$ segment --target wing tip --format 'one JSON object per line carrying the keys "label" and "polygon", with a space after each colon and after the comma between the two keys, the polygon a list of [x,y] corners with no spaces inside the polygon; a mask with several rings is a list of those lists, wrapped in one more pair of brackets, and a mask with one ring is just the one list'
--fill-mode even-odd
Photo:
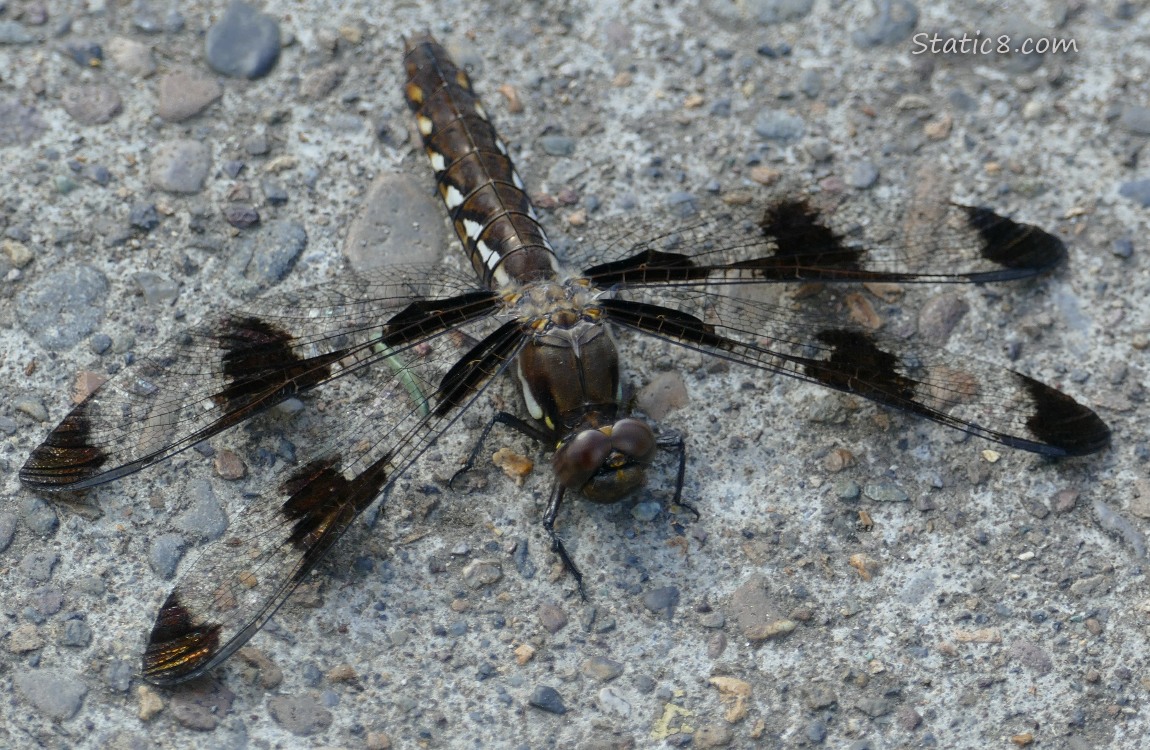
{"label": "wing tip", "polygon": [[1089,455],[1101,451],[1109,445],[1111,437],[1111,429],[1094,411],[1080,404],[1067,394],[1027,376],[1015,373],[1033,401],[1033,412],[1026,424],[1031,433],[1049,449],[1040,451],[1055,458]]}
{"label": "wing tip", "polygon": [[970,228],[978,232],[983,242],[982,257],[1002,268],[998,270],[969,276],[969,281],[990,281],[1014,279],[1037,275],[1051,269],[1063,261],[1067,255],[1065,243],[1058,237],[1034,225],[1019,222],[1001,215],[988,207],[959,205],[964,212]]}
{"label": "wing tip", "polygon": [[188,681],[206,672],[221,659],[220,640],[221,625],[211,623],[196,624],[193,614],[183,605],[178,588],[173,590],[162,605],[150,634],[142,661],[142,675],[150,683],[160,686],[169,686]]}

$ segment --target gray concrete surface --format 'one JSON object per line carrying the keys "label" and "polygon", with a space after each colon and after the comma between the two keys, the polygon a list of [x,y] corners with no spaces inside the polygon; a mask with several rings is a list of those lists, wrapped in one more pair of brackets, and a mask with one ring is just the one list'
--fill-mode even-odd
{"label": "gray concrete surface", "polygon": [[[204,32],[223,14],[224,3],[28,2],[0,2],[0,229],[0,729],[0,747],[963,747],[1130,748],[1146,746],[1150,600],[1143,557],[1150,504],[1143,402],[1148,337],[1144,143],[1150,131],[1149,12],[1135,3],[895,4],[886,17],[869,3],[811,2],[461,3],[267,1],[261,8],[280,23],[282,54],[270,75],[253,80],[220,77],[204,63]],[[377,177],[380,216],[422,217],[418,227],[377,221],[360,235],[391,258],[412,247],[456,253],[401,100],[400,35],[428,27],[468,66],[533,195],[549,196],[544,219],[558,240],[675,212],[685,199],[765,193],[764,181],[830,191],[869,191],[877,202],[924,183],[1056,230],[1071,244],[1069,265],[1046,278],[1017,286],[909,289],[889,299],[861,290],[890,330],[918,336],[939,314],[955,323],[947,349],[1016,368],[1067,389],[1114,425],[1114,447],[1098,456],[1058,464],[961,436],[901,414],[648,344],[628,343],[628,376],[637,388],[669,373],[685,384],[688,402],[661,422],[688,435],[687,495],[702,517],[665,508],[672,476],[666,466],[647,494],[613,508],[570,504],[560,525],[588,576],[588,602],[559,574],[538,525],[549,483],[542,463],[520,487],[491,466],[479,469],[468,495],[442,487],[483,416],[403,481],[374,529],[359,524],[244,654],[190,689],[144,688],[135,671],[152,615],[172,584],[160,574],[195,549],[196,527],[237,511],[226,499],[259,481],[255,470],[235,488],[202,451],[59,504],[21,489],[15,475],[28,452],[64,414],[77,372],[111,372],[189,323],[266,287],[305,287],[339,275],[351,225]],[[1072,39],[1078,50],[1039,57],[920,54],[909,32]],[[217,454],[279,439],[277,422],[211,440]],[[227,224],[238,202],[256,206],[262,223],[243,230]],[[103,46],[102,65],[78,64],[84,53],[84,40]],[[825,291],[807,305],[833,307],[839,298]],[[525,441],[505,435],[500,443],[531,454]],[[856,528],[859,510],[868,512],[874,528]],[[514,408],[513,389],[495,393]]]}

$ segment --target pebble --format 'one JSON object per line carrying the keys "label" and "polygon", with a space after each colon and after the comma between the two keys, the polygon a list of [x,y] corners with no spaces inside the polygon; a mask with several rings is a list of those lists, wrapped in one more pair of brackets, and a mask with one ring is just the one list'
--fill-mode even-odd
{"label": "pebble", "polygon": [[540,146],[544,152],[552,156],[565,157],[571,156],[574,152],[575,148],[575,141],[571,137],[560,135],[544,135],[539,140]]}
{"label": "pebble", "polygon": [[254,205],[248,203],[238,202],[229,202],[224,205],[222,212],[226,222],[230,225],[239,229],[248,229],[260,223],[260,214]]}
{"label": "pebble", "polygon": [[85,647],[92,641],[92,630],[84,621],[72,619],[68,621],[65,626],[65,630],[61,639],[61,643],[66,646],[77,647]]}
{"label": "pebble", "polygon": [[49,616],[56,614],[62,607],[64,599],[63,595],[59,590],[51,588],[44,588],[36,591],[32,601],[32,605],[35,610],[42,615]]}
{"label": "pebble", "polygon": [[782,141],[800,139],[805,131],[805,124],[803,118],[786,110],[765,109],[760,112],[756,118],[753,125],[756,134],[765,139]]}
{"label": "pebble", "polygon": [[606,686],[598,691],[596,698],[599,708],[606,714],[618,716],[622,718],[626,718],[630,716],[632,711],[631,703],[627,700],[621,690],[614,686]]}
{"label": "pebble", "polygon": [[1126,182],[1120,185],[1119,190],[1119,194],[1123,197],[1133,200],[1143,207],[1150,207],[1150,179],[1141,179]]}
{"label": "pebble", "polygon": [[141,720],[145,722],[149,721],[159,714],[164,708],[164,703],[159,693],[153,688],[147,685],[142,685],[137,688],[138,707],[137,710],[137,715]]}
{"label": "pebble", "polygon": [[82,124],[94,125],[107,123],[122,111],[122,100],[118,93],[112,86],[105,84],[88,84],[90,85],[69,86],[64,89],[61,99],[63,108],[73,119]]}
{"label": "pebble", "polygon": [[174,575],[179,562],[185,550],[185,540],[182,535],[170,533],[161,535],[154,539],[150,547],[148,557],[150,566],[155,573],[165,580],[171,579]]}
{"label": "pebble", "polygon": [[32,533],[40,537],[50,536],[57,529],[59,522],[54,506],[38,497],[28,496],[21,502],[21,512],[24,523]]}
{"label": "pebble", "polygon": [[[247,467],[241,457],[233,451],[224,449],[220,451],[213,459],[213,468],[217,476],[227,481],[235,481],[243,478],[247,473]],[[226,524],[226,517],[223,522]]]}
{"label": "pebble", "polygon": [[876,502],[909,502],[909,496],[902,488],[891,482],[872,482],[866,484],[863,488],[863,495]]}
{"label": "pebble", "polygon": [[734,737],[732,729],[724,724],[706,723],[696,729],[693,742],[694,746],[702,748],[708,748],[725,747],[733,741]]}
{"label": "pebble", "polygon": [[278,60],[281,44],[279,23],[272,17],[259,12],[251,5],[241,0],[233,0],[221,18],[208,29],[205,40],[205,56],[209,65],[218,72],[229,77],[256,79],[270,72]]}
{"label": "pebble", "polygon": [[[194,687],[186,687],[182,690],[171,693],[170,712],[179,724],[190,729],[202,731],[209,731],[215,728],[230,711],[236,695],[214,679],[193,683]],[[143,711],[143,697],[141,693],[141,714]]]}
{"label": "pebble", "polygon": [[680,592],[677,586],[669,586],[654,589],[645,593],[642,600],[644,605],[649,611],[669,618],[673,615],[673,611],[680,599]]}
{"label": "pebble", "polygon": [[647,523],[657,518],[662,509],[661,503],[654,501],[638,502],[632,509],[631,514],[634,519],[642,523]]}
{"label": "pebble", "polygon": [[251,135],[244,139],[242,143],[242,147],[247,154],[254,156],[262,156],[270,153],[270,144],[268,139],[266,133],[260,132]]}
{"label": "pebble", "polygon": [[861,29],[855,30],[851,35],[852,42],[859,48],[877,47],[896,44],[908,38],[916,29],[919,13],[917,7],[908,0],[892,0],[888,2],[876,3],[877,11],[874,17]]}
{"label": "pebble", "polygon": [[554,634],[563,628],[568,624],[569,620],[565,611],[556,605],[548,603],[543,603],[539,608],[537,613],[540,623],[547,632]]}
{"label": "pebble", "polygon": [[296,736],[309,736],[327,729],[332,723],[332,714],[310,695],[301,694],[297,695],[278,695],[269,699],[267,703],[269,713],[276,722]]}
{"label": "pebble", "polygon": [[0,98],[0,146],[26,145],[36,140],[47,129],[47,125],[41,118],[36,110],[22,105],[14,99]]}
{"label": "pebble", "polygon": [[208,541],[216,539],[223,535],[228,526],[228,519],[215,495],[210,482],[204,479],[197,479],[188,483],[187,492],[191,497],[190,507],[173,520],[173,527],[190,537]]}
{"label": "pebble", "polygon": [[388,264],[417,265],[438,261],[453,240],[445,226],[441,202],[428,198],[426,181],[405,173],[397,174],[384,172],[374,181],[348,231],[342,250],[353,270],[362,273]]}
{"label": "pebble", "polygon": [[1120,126],[1129,132],[1140,135],[1150,135],[1150,107],[1131,105],[1124,105],[1118,121]]}
{"label": "pebble", "polygon": [[162,119],[169,122],[178,122],[197,115],[222,96],[224,90],[216,80],[193,69],[177,69],[168,73],[161,78],[158,85],[158,94],[157,115]]}
{"label": "pebble", "polygon": [[150,231],[160,224],[160,220],[159,215],[155,204],[150,202],[136,202],[131,205],[129,211],[129,224],[133,227],[146,231]]}
{"label": "pebble", "polygon": [[178,139],[159,144],[154,150],[149,172],[149,181],[156,188],[169,192],[186,194],[195,193],[201,190],[208,175],[211,165],[211,152],[206,144],[190,139]]}
{"label": "pebble", "polygon": [[115,37],[108,42],[107,51],[110,60],[114,66],[129,75],[144,78],[153,74],[157,68],[152,51],[148,45],[123,37]]}
{"label": "pebble", "polygon": [[16,674],[13,679],[13,683],[18,693],[37,710],[49,718],[59,721],[70,719],[79,711],[88,689],[87,685],[75,674],[44,669]]}
{"label": "pebble", "polygon": [[51,578],[53,570],[59,559],[59,553],[49,550],[37,550],[29,553],[22,559],[19,567],[20,573],[30,580],[37,583],[45,583]]}
{"label": "pebble", "polygon": [[6,647],[9,652],[15,654],[21,654],[33,652],[43,647],[44,643],[36,626],[30,623],[26,623],[11,630],[6,640]]}
{"label": "pebble", "polygon": [[808,98],[813,99],[817,98],[822,91],[824,83],[822,76],[818,71],[809,69],[803,72],[800,76],[798,86],[799,91]]}
{"label": "pebble", "polygon": [[0,511],[0,552],[6,550],[14,537],[15,533],[17,518],[13,513],[6,511]]}
{"label": "pebble", "polygon": [[623,671],[623,664],[608,658],[600,656],[594,656],[585,661],[582,667],[583,673],[589,677],[599,682],[608,682],[618,677]]}
{"label": "pebble", "polygon": [[72,39],[65,42],[61,51],[76,63],[86,68],[93,68],[100,67],[104,57],[102,46],[92,40],[78,39]]}
{"label": "pebble", "polygon": [[117,692],[126,693],[129,689],[136,670],[135,662],[120,658],[110,660],[105,672],[104,679],[109,688]]}
{"label": "pebble", "polygon": [[1112,254],[1119,258],[1126,259],[1132,257],[1134,250],[1133,240],[1127,237],[1114,240],[1111,244],[1111,250]]}
{"label": "pebble", "polygon": [[476,560],[465,566],[462,572],[462,576],[465,583],[471,589],[478,589],[498,582],[503,576],[502,568],[498,563],[484,560]]}
{"label": "pebble", "polygon": [[827,736],[828,732],[826,724],[821,720],[816,719],[810,722],[806,728],[806,736],[809,741],[816,744],[820,744],[824,742]]}
{"label": "pebble", "polygon": [[681,375],[676,369],[666,372],[660,373],[638,392],[635,397],[636,406],[655,421],[662,421],[670,413],[685,406],[689,403],[689,394]]}
{"label": "pebble", "polygon": [[919,312],[917,324],[918,333],[926,341],[936,346],[940,346],[946,343],[954,329],[971,308],[964,297],[949,293],[932,296]]}
{"label": "pebble", "polygon": [[330,63],[306,74],[300,82],[300,95],[304,100],[314,101],[324,98],[336,89],[346,76],[347,70],[342,64]]}
{"label": "pebble", "polygon": [[293,221],[277,220],[267,223],[258,236],[254,252],[245,270],[245,277],[260,284],[268,285],[276,283],[288,275],[307,245],[307,234],[302,224]]}
{"label": "pebble", "polygon": [[24,268],[33,260],[34,256],[32,252],[26,244],[14,240],[4,239],[0,244],[4,253],[13,267],[18,268]]}
{"label": "pebble", "polygon": [[132,279],[139,287],[144,297],[146,304],[154,306],[173,301],[178,295],[178,287],[175,282],[152,272],[141,272],[132,275]]}
{"label": "pebble", "polygon": [[1053,669],[1053,661],[1047,652],[1037,644],[1026,640],[1017,640],[1009,647],[1008,652],[1011,658],[1024,666],[1037,675],[1044,675],[1050,673]]}
{"label": "pebble", "polygon": [[288,203],[289,196],[285,188],[279,183],[273,180],[266,178],[260,181],[261,190],[267,203],[273,206],[279,206]]}
{"label": "pebble", "polygon": [[529,705],[533,706],[550,713],[560,715],[564,714],[567,710],[558,691],[551,687],[540,685],[534,689],[528,701]]}
{"label": "pebble", "polygon": [[29,44],[37,41],[36,37],[27,31],[23,25],[14,21],[7,20],[5,21],[0,21],[0,45],[6,44],[11,45]]}

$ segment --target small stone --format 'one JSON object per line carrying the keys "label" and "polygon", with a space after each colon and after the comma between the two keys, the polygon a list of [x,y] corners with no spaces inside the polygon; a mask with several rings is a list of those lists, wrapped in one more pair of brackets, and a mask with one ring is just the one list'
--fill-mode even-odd
{"label": "small stone", "polygon": [[727,725],[708,723],[698,727],[694,735],[694,746],[701,748],[727,747],[734,739],[733,731]]}
{"label": "small stone", "polygon": [[503,575],[501,566],[496,562],[481,560],[477,560],[468,564],[462,571],[463,580],[468,587],[474,590],[493,584],[501,580]]}
{"label": "small stone", "polygon": [[228,526],[228,519],[215,495],[211,483],[202,478],[190,481],[186,490],[191,502],[187,510],[176,516],[172,524],[174,528],[188,536],[204,540],[214,540],[223,535]]}
{"label": "small stone", "polygon": [[582,666],[583,673],[589,677],[599,682],[608,682],[618,677],[623,671],[623,665],[619,662],[600,656],[596,656],[586,660]]}
{"label": "small stone", "polygon": [[1136,202],[1144,208],[1150,207],[1150,179],[1142,179],[1123,183],[1119,188],[1119,194]]}
{"label": "small stone", "polygon": [[550,713],[560,715],[564,714],[567,710],[558,691],[551,687],[539,685],[534,689],[528,701],[530,705]]}
{"label": "small stone", "polygon": [[851,37],[853,43],[860,48],[884,46],[896,44],[908,38],[916,29],[919,13],[917,7],[909,0],[894,0],[890,2],[877,3],[875,16],[863,28],[852,32]]}
{"label": "small stone", "polygon": [[276,220],[267,223],[259,234],[253,255],[245,270],[245,275],[248,279],[264,285],[273,284],[283,279],[292,269],[307,245],[307,233],[303,226],[297,222]]}
{"label": "small stone", "polygon": [[30,531],[40,537],[46,537],[54,533],[58,526],[59,522],[55,508],[51,505],[38,497],[31,496],[21,500],[21,513],[23,521]]}
{"label": "small stone", "polygon": [[672,616],[674,607],[678,604],[680,597],[679,587],[669,586],[649,590],[643,597],[643,604],[650,611],[668,618]]}
{"label": "small stone", "polygon": [[150,231],[160,224],[160,219],[155,204],[150,202],[139,202],[132,204],[129,210],[129,224],[134,227],[146,231]]}
{"label": "small stone", "polygon": [[169,580],[174,576],[176,569],[185,549],[185,542],[184,537],[178,534],[163,534],[154,539],[149,550],[149,563],[154,573],[164,579]]}
{"label": "small stone", "polygon": [[26,555],[19,564],[19,571],[26,578],[36,583],[45,583],[51,578],[53,570],[59,559],[59,554],[52,550],[34,550]]}
{"label": "small stone", "polygon": [[109,58],[115,67],[130,75],[143,78],[151,75],[156,71],[156,66],[151,49],[148,45],[123,37],[116,37],[109,41],[107,48]]}
{"label": "small stone", "polygon": [[218,452],[213,460],[213,466],[217,476],[227,481],[235,481],[243,478],[247,472],[247,467],[240,456],[233,451],[224,449]]}
{"label": "small stone", "polygon": [[596,697],[599,708],[606,714],[626,718],[631,715],[632,709],[630,702],[626,700],[623,693],[616,686],[606,686],[598,691]]}
{"label": "small stone", "polygon": [[234,702],[235,695],[220,683],[214,680],[206,680],[192,684],[182,690],[171,694],[169,707],[172,715],[181,726],[192,730],[207,731],[214,730],[229,713]]}
{"label": "small stone", "polygon": [[661,421],[672,412],[685,406],[689,403],[689,395],[681,375],[678,371],[672,370],[658,375],[637,393],[635,399],[637,407],[655,421]]}
{"label": "small stone", "polygon": [[863,489],[864,496],[876,502],[909,502],[909,496],[902,488],[890,482],[872,482],[866,484]]}
{"label": "small stone", "polygon": [[893,710],[894,706],[892,702],[884,698],[876,697],[864,697],[856,703],[855,707],[872,718],[875,718],[889,714]]}
{"label": "small stone", "polygon": [[544,152],[552,156],[565,157],[571,156],[574,152],[575,148],[575,142],[572,138],[561,135],[544,135],[539,140],[540,145]]}
{"label": "small stone", "polygon": [[222,96],[223,90],[217,81],[192,69],[177,69],[163,76],[158,83],[159,98],[157,106],[157,115],[162,119],[169,122],[177,122],[188,119],[200,113]]}
{"label": "small stone", "polygon": [[64,89],[62,96],[62,104],[66,112],[79,123],[89,125],[103,124],[112,120],[122,109],[122,101],[117,91],[107,84],[89,84],[91,85],[71,86]]}
{"label": "small stone", "polygon": [[52,719],[60,721],[71,719],[79,710],[88,689],[87,685],[76,675],[70,673],[42,669],[15,675],[13,683],[18,693],[41,713]]}
{"label": "small stone", "polygon": [[61,52],[78,64],[87,68],[96,68],[101,66],[104,55],[102,46],[95,41],[83,39],[70,39],[63,44]]}
{"label": "small stone", "polygon": [[20,654],[36,651],[44,646],[44,640],[40,635],[36,625],[29,623],[15,627],[8,636],[6,645],[9,653]]}
{"label": "small stone", "polygon": [[202,189],[211,167],[211,157],[209,148],[201,142],[188,139],[180,139],[160,144],[154,152],[149,172],[149,180],[154,187],[168,192],[188,194],[198,192]]}
{"label": "small stone", "polygon": [[792,632],[797,627],[797,623],[789,619],[783,618],[777,620],[771,621],[749,629],[744,633],[747,639],[753,642],[780,638]]}
{"label": "small stone", "polygon": [[801,138],[805,131],[805,123],[801,116],[783,110],[766,109],[760,112],[756,118],[753,127],[755,131],[760,137],[770,140],[785,141]]}
{"label": "small stone", "polygon": [[271,149],[266,133],[260,132],[251,135],[244,139],[242,146],[245,151],[250,155],[255,156],[262,156],[268,154]]}
{"label": "small stone", "polygon": [[342,64],[332,63],[307,73],[300,83],[300,96],[306,100],[315,101],[325,97],[337,88],[348,72]]}
{"label": "small stone", "polygon": [[287,191],[281,184],[267,179],[263,179],[260,184],[265,199],[269,205],[278,206],[286,204],[289,198]]}
{"label": "small stone", "polygon": [[260,215],[257,209],[252,204],[237,202],[229,202],[223,206],[223,215],[228,224],[239,229],[248,229],[260,223]]}
{"label": "small stone", "polygon": [[135,662],[117,658],[110,661],[104,675],[104,683],[115,692],[126,693],[130,687],[132,679],[136,671]]}
{"label": "small stone", "polygon": [[934,345],[939,346],[946,343],[954,329],[970,309],[969,303],[962,297],[948,293],[943,293],[932,297],[922,308],[918,317],[918,332],[927,341]]}
{"label": "small stone", "polygon": [[1150,107],[1131,105],[1125,105],[1122,110],[1118,122],[1120,126],[1129,132],[1140,135],[1150,135]]}
{"label": "small stone", "polygon": [[1065,489],[1056,493],[1051,503],[1051,509],[1057,514],[1063,514],[1073,510],[1076,504],[1079,494],[1077,490],[1069,489]]}
{"label": "small stone", "polygon": [[5,239],[0,244],[4,253],[13,267],[22,269],[28,265],[34,257],[32,251],[23,243],[13,240]]}
{"label": "small stone", "polygon": [[812,721],[808,724],[805,732],[808,740],[815,744],[820,744],[824,742],[828,732],[826,724],[822,721],[817,719]]}
{"label": "small stone", "polygon": [[163,700],[159,693],[153,688],[147,685],[142,685],[137,688],[137,698],[138,702],[137,715],[140,720],[146,722],[151,720],[163,710],[164,706]]}
{"label": "small stone", "polygon": [[156,306],[168,303],[177,298],[179,289],[175,282],[157,274],[149,272],[139,272],[132,276],[133,281],[138,285],[146,303],[152,306]]}
{"label": "small stone", "polygon": [[868,161],[853,164],[844,177],[844,181],[849,185],[857,189],[865,189],[873,186],[878,179],[879,175],[879,170],[876,165]]}
{"label": "small stone", "polygon": [[15,514],[5,511],[0,511],[0,552],[6,550],[14,537],[16,528],[17,518]]}
{"label": "small stone", "polygon": [[817,98],[821,92],[823,87],[823,79],[821,74],[815,70],[808,69],[801,74],[798,87],[800,92],[810,99]]}
{"label": "small stone", "polygon": [[1111,250],[1112,254],[1119,258],[1126,259],[1132,257],[1134,250],[1133,241],[1127,237],[1114,240],[1111,244]]}
{"label": "small stone", "polygon": [[64,646],[79,647],[85,647],[91,642],[92,636],[92,632],[89,626],[84,622],[80,620],[70,620],[66,623],[64,632],[61,642]]}
{"label": "small stone", "polygon": [[37,41],[36,37],[27,31],[23,25],[15,21],[8,20],[0,21],[0,45],[14,45],[29,44]]}
{"label": "small stone", "polygon": [[560,607],[547,603],[543,603],[538,610],[538,616],[541,624],[547,632],[554,634],[563,628],[568,624],[568,618],[566,613]]}
{"label": "small stone", "polygon": [[516,663],[521,666],[522,666],[529,662],[533,657],[536,651],[536,649],[528,644],[520,644],[514,651]]}
{"label": "small stone", "polygon": [[254,79],[267,75],[275,65],[280,53],[280,31],[278,23],[273,17],[259,12],[251,5],[241,0],[233,0],[221,18],[209,28],[205,38],[205,55],[209,65],[219,73],[231,77]]}

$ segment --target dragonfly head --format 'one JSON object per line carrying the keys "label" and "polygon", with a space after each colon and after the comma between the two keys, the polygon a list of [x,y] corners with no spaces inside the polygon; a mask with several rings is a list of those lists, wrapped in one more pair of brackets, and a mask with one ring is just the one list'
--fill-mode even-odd
{"label": "dragonfly head", "polygon": [[552,459],[552,464],[558,481],[567,488],[578,491],[594,502],[613,503],[646,483],[646,469],[653,460],[656,449],[656,439],[650,427],[642,421],[628,418],[597,428],[586,428],[573,432],[561,442]]}

